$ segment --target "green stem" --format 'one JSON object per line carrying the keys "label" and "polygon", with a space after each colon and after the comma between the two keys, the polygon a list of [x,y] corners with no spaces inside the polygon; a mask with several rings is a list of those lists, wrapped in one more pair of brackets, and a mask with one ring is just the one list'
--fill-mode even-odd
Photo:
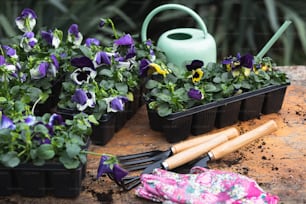
{"label": "green stem", "polygon": [[33,116],[34,114],[35,108],[36,106],[42,98],[43,97],[39,97],[35,102],[32,108],[32,112],[31,110],[32,114]]}
{"label": "green stem", "polygon": [[103,153],[98,153],[90,151],[84,150],[81,151],[81,152],[86,154],[90,154],[96,156],[101,156],[99,157],[104,156],[111,156],[111,157],[114,155]]}
{"label": "green stem", "polygon": [[108,19],[108,21],[110,24],[113,31],[114,36],[117,40],[118,38],[118,37],[115,26],[112,20],[110,19]]}

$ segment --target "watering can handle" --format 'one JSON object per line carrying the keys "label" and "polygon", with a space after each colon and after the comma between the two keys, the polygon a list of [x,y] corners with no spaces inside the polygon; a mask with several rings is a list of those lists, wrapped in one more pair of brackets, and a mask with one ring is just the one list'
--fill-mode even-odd
{"label": "watering can handle", "polygon": [[205,24],[199,15],[191,9],[185,6],[178,4],[165,4],[154,9],[148,14],[144,21],[142,25],[141,32],[141,36],[142,42],[145,42],[147,39],[147,31],[148,25],[152,18],[157,14],[162,11],[172,9],[180,10],[185,12],[192,16],[196,21],[203,32],[204,34],[204,38],[205,38],[207,33],[207,29]]}

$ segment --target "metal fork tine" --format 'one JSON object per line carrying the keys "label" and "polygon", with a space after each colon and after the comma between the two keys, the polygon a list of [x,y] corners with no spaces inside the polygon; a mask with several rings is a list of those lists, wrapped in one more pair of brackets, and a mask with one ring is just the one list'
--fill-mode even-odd
{"label": "metal fork tine", "polygon": [[140,159],[144,157],[150,157],[161,153],[164,151],[158,150],[154,150],[152,151],[139,153],[127,155],[121,155],[117,156],[118,160],[121,161],[131,160],[136,159]]}
{"label": "metal fork tine", "polygon": [[128,166],[131,165],[135,165],[139,164],[152,162],[156,160],[156,157],[152,156],[152,157],[145,158],[134,160],[120,161],[120,164]]}
{"label": "metal fork tine", "polygon": [[145,169],[148,165],[148,163],[144,163],[146,164],[131,165],[130,166],[122,165],[121,166],[121,167],[128,171],[134,171],[141,170]]}

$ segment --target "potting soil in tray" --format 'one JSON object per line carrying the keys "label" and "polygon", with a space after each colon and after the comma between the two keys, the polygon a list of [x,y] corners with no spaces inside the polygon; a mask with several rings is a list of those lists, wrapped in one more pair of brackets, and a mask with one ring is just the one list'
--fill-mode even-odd
{"label": "potting soil in tray", "polygon": [[244,93],[218,101],[194,107],[182,112],[174,113],[166,117],[159,117],[156,111],[147,108],[148,116],[151,129],[163,132],[163,134],[166,138],[168,142],[173,143],[186,139],[190,134],[197,135],[208,132],[215,128],[222,128],[234,124],[239,121],[244,121],[258,117],[262,114],[276,113],[281,109],[284,97],[288,85],[278,85],[266,87],[258,90]]}

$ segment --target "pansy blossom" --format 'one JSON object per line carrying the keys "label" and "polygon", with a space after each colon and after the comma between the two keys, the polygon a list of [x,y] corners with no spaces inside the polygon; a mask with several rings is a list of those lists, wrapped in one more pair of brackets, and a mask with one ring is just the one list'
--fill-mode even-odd
{"label": "pansy blossom", "polygon": [[116,182],[120,182],[128,173],[129,172],[119,166],[117,161],[109,156],[105,155],[101,156],[101,157],[97,172],[97,178],[101,177],[104,174],[109,174],[111,178],[114,178]]}
{"label": "pansy blossom", "polygon": [[250,73],[253,69],[254,63],[254,59],[253,55],[249,54],[248,54],[241,56],[239,52],[236,57],[232,57],[232,56],[225,58],[222,62],[223,66],[225,67],[228,72],[232,72],[233,76],[239,76],[239,69],[243,74],[245,76],[249,76]]}
{"label": "pansy blossom", "polygon": [[54,48],[58,48],[61,42],[63,34],[61,30],[55,29],[52,33],[51,29],[50,31],[41,31],[41,36],[48,44],[53,46]]}
{"label": "pansy blossom", "polygon": [[104,64],[107,65],[111,65],[111,61],[109,56],[108,56],[106,52],[102,51],[98,52],[95,55],[93,62],[95,68],[96,68]]}
{"label": "pansy blossom", "polygon": [[78,58],[73,58],[71,61],[71,65],[77,67],[78,67],[70,76],[73,81],[77,84],[80,85],[84,83],[89,83],[90,79],[94,79],[96,77],[97,73],[95,69],[94,68],[94,64],[89,58],[85,57],[80,57]]}
{"label": "pansy blossom", "polygon": [[86,91],[81,89],[77,89],[71,99],[74,102],[78,104],[76,106],[79,111],[84,111],[87,107],[94,108],[96,103],[96,100],[95,93],[91,91]]}
{"label": "pansy blossom", "polygon": [[[6,61],[4,57],[5,56],[0,55],[0,77],[0,82],[7,80],[7,77],[13,76],[11,77],[17,77],[17,69],[15,65],[10,64],[6,63]],[[1,73],[3,70],[4,72],[4,74]],[[1,69],[1,67],[3,68],[5,69]]]}
{"label": "pansy blossom", "polygon": [[107,112],[115,112],[122,111],[124,110],[124,106],[127,101],[128,103],[128,98],[124,96],[118,96],[114,97],[111,97],[103,99],[107,102]]}
{"label": "pansy blossom", "polygon": [[26,8],[21,12],[21,15],[16,18],[15,21],[16,24],[19,29],[24,32],[28,32],[32,31],[36,24],[37,15],[36,14],[32,9]]}
{"label": "pansy blossom", "polygon": [[192,82],[194,83],[199,82],[202,78],[204,74],[203,70],[200,68],[202,68],[204,64],[203,61],[199,60],[193,60],[191,63],[186,65],[187,70],[192,72]]}
{"label": "pansy blossom", "polygon": [[2,113],[2,111],[0,111],[0,129],[13,129],[11,130],[15,129],[16,126],[15,125],[11,119]]}
{"label": "pansy blossom", "polygon": [[37,43],[38,42],[33,32],[25,32],[20,42],[20,47],[24,49],[25,52],[28,52],[32,50]]}
{"label": "pansy blossom", "polygon": [[100,41],[98,39],[94,38],[87,38],[85,41],[85,46],[90,47],[93,45],[99,46],[100,45]]}
{"label": "pansy blossom", "polygon": [[143,77],[151,75],[153,73],[157,73],[163,75],[165,77],[168,73],[169,75],[169,71],[166,69],[161,68],[161,66],[155,63],[151,63],[150,61],[146,59],[142,59],[140,62],[139,70],[140,72],[140,76]]}
{"label": "pansy blossom", "polygon": [[83,35],[79,32],[78,27],[78,25],[77,24],[73,24],[69,27],[68,32],[68,39],[67,37],[68,42],[72,43],[76,46],[82,45],[81,44],[83,39]]}
{"label": "pansy blossom", "polygon": [[17,59],[18,57],[17,53],[16,55],[16,50],[13,48],[9,46],[5,45],[2,46],[2,47],[4,50],[7,56],[9,56],[9,57]]}
{"label": "pansy blossom", "polygon": [[190,98],[197,100],[200,100],[204,98],[204,97],[201,91],[194,88],[191,88],[188,92],[189,99]]}
{"label": "pansy blossom", "polygon": [[156,58],[156,56],[153,48],[153,44],[151,40],[150,39],[146,41],[145,44],[147,48],[148,50],[149,48],[149,56],[148,56],[151,61],[154,62]]}
{"label": "pansy blossom", "polygon": [[49,67],[50,66],[48,62],[42,61],[44,62],[41,62],[34,68],[30,70],[30,74],[32,79],[39,79],[43,78],[47,76],[47,74]]}
{"label": "pansy blossom", "polygon": [[127,34],[123,36],[116,40],[114,40],[114,44],[118,46],[130,46],[134,44],[134,42],[132,36],[129,34]]}

